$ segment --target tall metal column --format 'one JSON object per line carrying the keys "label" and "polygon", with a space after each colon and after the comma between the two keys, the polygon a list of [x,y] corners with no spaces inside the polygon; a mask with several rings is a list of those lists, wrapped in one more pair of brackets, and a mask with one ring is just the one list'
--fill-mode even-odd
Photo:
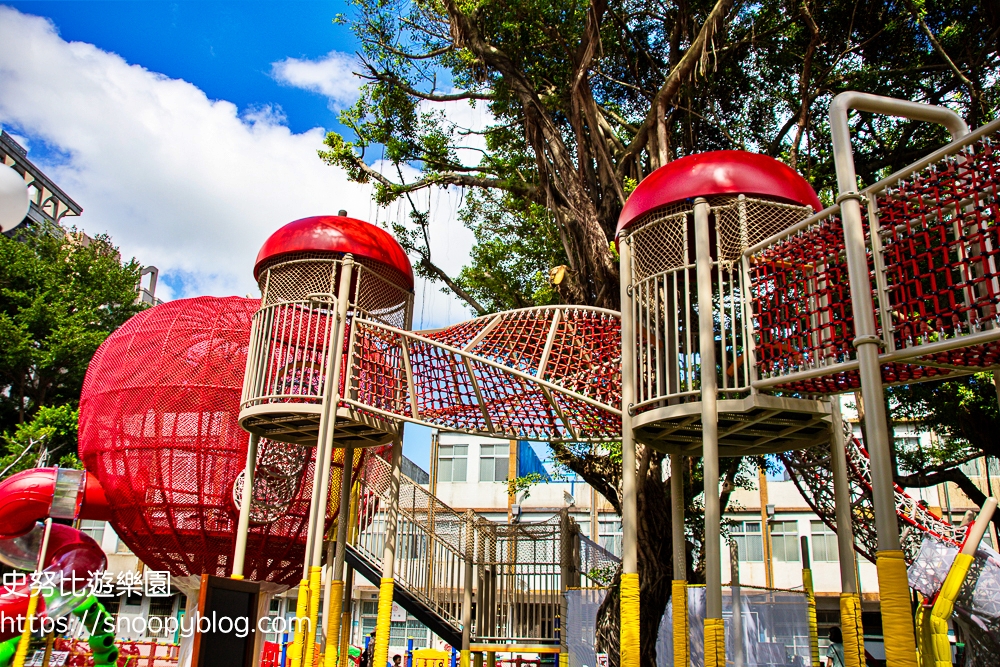
{"label": "tall metal column", "polygon": [[256,434],[250,434],[244,476],[243,491],[237,529],[233,561],[233,568],[231,578],[240,580],[244,578],[245,555],[249,528],[249,519],[254,481],[256,457],[260,436]]}
{"label": "tall metal column", "polygon": [[706,613],[704,624],[705,636],[705,667],[725,667],[725,637],[722,612],[721,551],[720,535],[721,515],[719,487],[717,381],[712,278],[712,265],[709,224],[710,206],[705,198],[696,198],[694,205],[694,212],[699,338],[701,398],[705,524]]}
{"label": "tall metal column", "polygon": [[620,586],[620,664],[624,667],[640,664],[640,583],[638,570],[637,545],[637,478],[635,445],[631,412],[635,394],[635,340],[631,286],[632,274],[632,249],[627,233],[624,229],[619,238],[621,309],[622,373],[622,488],[622,572]]}
{"label": "tall metal column", "polygon": [[803,588],[806,595],[810,646],[810,664],[814,667],[820,667],[820,660],[818,642],[818,631],[815,592],[811,568],[809,537],[803,534],[800,538],[800,544],[802,568]]}
{"label": "tall metal column", "polygon": [[917,667],[917,656],[906,567],[902,552],[895,507],[892,463],[879,360],[880,337],[876,326],[863,223],[848,122],[849,109],[855,109],[944,124],[955,139],[968,133],[968,128],[959,116],[949,109],[861,93],[845,92],[836,96],[830,104],[829,116],[843,226],[855,331],[854,346],[857,350],[861,388],[866,408],[866,444],[870,457],[873,502],[878,541],[877,565],[883,622],[886,632],[886,659],[889,667]]}
{"label": "tall metal column", "polygon": [[376,626],[376,645],[374,655],[374,665],[387,665],[391,627],[391,616],[394,588],[395,552],[401,475],[402,443],[402,424],[400,430],[392,446],[391,467],[390,506],[386,516],[385,539],[382,574],[380,585]]}
{"label": "tall metal column", "polygon": [[473,560],[475,547],[473,514],[470,509],[466,514],[465,528],[466,532],[465,547],[463,594],[463,599],[461,612],[462,616],[462,641],[460,661],[462,667],[470,667],[471,632],[472,618],[473,589],[474,567]]}
{"label": "tall metal column", "polygon": [[339,659],[342,609],[345,590],[344,567],[348,529],[353,517],[351,510],[351,497],[354,449],[351,445],[344,449],[344,459],[340,492],[340,501],[335,550],[332,566],[330,593],[330,614],[327,618],[327,647],[324,656],[324,667],[337,667]]}
{"label": "tall metal column", "polygon": [[738,545],[734,542],[731,547],[730,556],[732,602],[732,621],[734,657],[734,667],[744,667],[744,634],[742,620],[742,608]]}
{"label": "tall metal column", "polygon": [[670,454],[671,476],[670,484],[671,494],[672,545],[673,557],[672,606],[673,645],[674,667],[688,667],[689,663],[687,596],[684,483],[683,472],[684,457],[679,454]]}
{"label": "tall metal column", "polygon": [[293,657],[293,667],[312,666],[319,612],[323,536],[325,525],[333,451],[333,440],[337,409],[340,399],[340,380],[343,348],[353,272],[353,255],[347,254],[342,260],[340,272],[334,337],[328,355],[324,390],[323,409],[321,413],[316,450],[310,517],[302,583],[300,587],[297,611],[304,606],[302,598],[304,591],[309,623],[301,635],[300,649]]}
{"label": "tall metal column", "polygon": [[848,479],[844,429],[838,396],[831,401],[831,465],[833,476],[841,587],[840,608],[845,664],[851,667],[859,667],[864,664],[864,651],[861,612],[860,591],[858,586],[852,517],[850,484]]}

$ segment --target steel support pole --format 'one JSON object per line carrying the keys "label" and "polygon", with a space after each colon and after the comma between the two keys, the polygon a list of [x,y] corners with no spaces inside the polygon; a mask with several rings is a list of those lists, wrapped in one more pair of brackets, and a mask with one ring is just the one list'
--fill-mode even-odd
{"label": "steel support pole", "polygon": [[834,397],[831,403],[831,465],[833,476],[841,587],[840,603],[841,625],[845,655],[845,664],[851,667],[859,667],[864,664],[864,652],[860,595],[857,575],[851,504],[851,492],[847,472],[847,465],[845,435],[838,396]]}
{"label": "steel support pole", "polygon": [[342,355],[353,273],[353,256],[347,253],[341,263],[333,336],[327,358],[327,370],[324,387],[323,409],[321,413],[316,449],[312,500],[305,561],[308,573],[308,579],[304,576],[303,581],[307,583],[307,609],[309,624],[303,636],[300,665],[312,667],[320,604],[322,550],[327,510],[331,468],[334,448],[333,443],[337,408],[340,400],[340,378],[342,371]]}
{"label": "steel support pole", "polygon": [[811,569],[809,536],[803,535],[800,538],[800,544],[802,568],[803,588],[806,595],[810,646],[810,666],[815,667],[820,667],[820,660],[818,642],[818,629],[816,607],[815,591]]}
{"label": "steel support pole", "polygon": [[460,659],[461,667],[470,667],[471,630],[472,620],[473,588],[474,569],[473,560],[475,543],[474,536],[474,524],[471,518],[467,512],[465,527],[466,529],[462,610],[462,642]]}
{"label": "steel support pole", "polygon": [[943,124],[955,139],[968,134],[968,127],[960,117],[949,109],[855,92],[845,92],[836,96],[830,104],[829,116],[843,227],[855,332],[853,344],[857,350],[861,388],[866,408],[866,445],[869,452],[875,521],[878,539],[877,565],[883,621],[887,639],[885,646],[888,667],[917,667],[917,658],[909,591],[897,522],[890,443],[880,370],[879,357],[881,339],[876,326],[861,206],[852,151],[848,114],[853,109]]}
{"label": "steel support pole", "polygon": [[[339,662],[339,656],[347,655],[349,651],[351,633],[352,629],[353,607],[353,592],[354,572],[353,568],[348,565],[345,569],[343,585],[343,606],[342,606],[338,652],[335,657]],[[354,518],[352,513],[351,518],[353,524]]]}
{"label": "steel support pole", "polygon": [[233,561],[233,567],[231,578],[240,580],[244,578],[245,555],[249,528],[249,518],[252,501],[256,458],[260,435],[251,433],[249,439],[244,476],[243,491],[240,508]]}
{"label": "steel support pole", "polygon": [[732,622],[734,657],[734,667],[744,667],[744,637],[742,617],[741,586],[740,582],[739,553],[737,544],[734,542],[731,547],[730,556],[732,605]]}
{"label": "steel support pole", "polygon": [[719,485],[717,382],[711,252],[709,221],[710,207],[705,198],[697,198],[694,205],[694,214],[700,367],[705,523],[706,614],[705,619],[705,667],[725,667],[725,637],[722,614],[721,549],[720,536],[721,516]]}
{"label": "steel support pole", "polygon": [[402,424],[398,434],[392,445],[391,456],[390,504],[386,517],[384,551],[377,612],[376,631],[376,645],[374,653],[374,666],[387,664],[388,658],[391,628],[391,617],[394,589],[394,578],[396,539],[401,476],[402,442]]}
{"label": "steel support pole", "polygon": [[354,450],[353,446],[348,445],[344,451],[344,460],[342,472],[336,541],[331,573],[330,598],[330,614],[327,618],[327,648],[324,657],[324,667],[337,667],[339,660],[339,640],[342,617],[342,607],[345,593],[344,566],[349,525],[353,518],[351,510],[351,497]]}
{"label": "steel support pole", "polygon": [[674,667],[688,667],[689,661],[686,559],[685,516],[685,505],[683,467],[685,459],[681,454],[670,454],[671,478],[670,482],[671,498],[672,540],[673,560],[672,603],[672,616],[674,663]]}
{"label": "steel support pole", "polygon": [[621,304],[622,396],[622,571],[620,587],[620,642],[619,649],[620,665],[629,667],[640,664],[640,584],[638,568],[637,531],[637,481],[636,454],[631,412],[635,394],[635,340],[631,283],[632,277],[632,247],[626,231],[622,231],[619,240]]}

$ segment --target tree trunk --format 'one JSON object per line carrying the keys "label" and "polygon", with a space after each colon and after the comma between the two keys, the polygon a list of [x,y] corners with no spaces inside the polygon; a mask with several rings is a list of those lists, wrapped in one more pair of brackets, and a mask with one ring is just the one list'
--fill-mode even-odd
{"label": "tree trunk", "polygon": [[[641,667],[656,667],[656,642],[661,620],[670,597],[673,576],[671,502],[668,482],[662,482],[661,463],[651,462],[644,479],[640,479],[638,501],[638,532],[641,609],[640,626],[641,648]],[[609,653],[609,664],[620,667],[618,650],[620,633],[619,570],[598,613],[596,629],[596,644],[599,651]]]}

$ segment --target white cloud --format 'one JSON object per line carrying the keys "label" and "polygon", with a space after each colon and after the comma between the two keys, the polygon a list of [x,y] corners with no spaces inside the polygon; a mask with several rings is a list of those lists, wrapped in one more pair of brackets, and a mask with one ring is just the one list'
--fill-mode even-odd
{"label": "white cloud", "polygon": [[[242,111],[226,100],[212,100],[192,84],[155,73],[87,43],[64,41],[49,21],[0,6],[0,123],[61,155],[58,162],[38,164],[86,210],[77,224],[90,234],[109,233],[125,255],[159,267],[161,275],[165,298],[253,293],[252,266],[258,250],[268,235],[289,220],[347,209],[351,215],[374,222],[384,221],[393,211],[379,211],[371,201],[370,189],[349,182],[341,170],[324,165],[316,156],[325,132],[320,128],[293,134],[279,109],[266,106]],[[453,272],[465,262],[472,244],[471,235],[456,220],[453,208],[433,216],[432,235]],[[467,317],[461,305],[432,286],[424,325],[435,326]],[[456,195],[440,194],[441,207],[454,206]],[[418,304],[423,287],[417,285]]]}
{"label": "white cloud", "polygon": [[360,81],[354,73],[358,68],[357,59],[352,55],[336,51],[332,51],[318,60],[299,59],[290,57],[272,64],[272,75],[277,80],[288,85],[320,94],[328,98],[330,108],[335,110],[347,107],[357,99]]}

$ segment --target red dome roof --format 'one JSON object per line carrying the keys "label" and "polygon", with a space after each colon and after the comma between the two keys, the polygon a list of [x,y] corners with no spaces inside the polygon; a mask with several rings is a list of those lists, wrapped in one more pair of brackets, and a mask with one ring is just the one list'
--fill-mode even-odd
{"label": "red dome roof", "polygon": [[406,282],[405,287],[412,290],[414,286],[414,279],[411,265],[403,249],[391,235],[380,228],[361,220],[342,216],[316,216],[296,220],[285,225],[272,234],[263,245],[255,261],[254,276],[256,280],[266,261],[288,254],[308,252],[352,253],[357,259],[367,259],[392,268],[401,273]]}
{"label": "red dome roof", "polygon": [[731,194],[741,194],[779,200],[788,203],[812,207],[815,212],[821,210],[822,206],[814,190],[804,178],[788,166],[766,155],[734,150],[726,150],[695,154],[675,160],[656,170],[641,182],[625,203],[617,227],[618,234],[644,214],[659,207],[694,197]]}

